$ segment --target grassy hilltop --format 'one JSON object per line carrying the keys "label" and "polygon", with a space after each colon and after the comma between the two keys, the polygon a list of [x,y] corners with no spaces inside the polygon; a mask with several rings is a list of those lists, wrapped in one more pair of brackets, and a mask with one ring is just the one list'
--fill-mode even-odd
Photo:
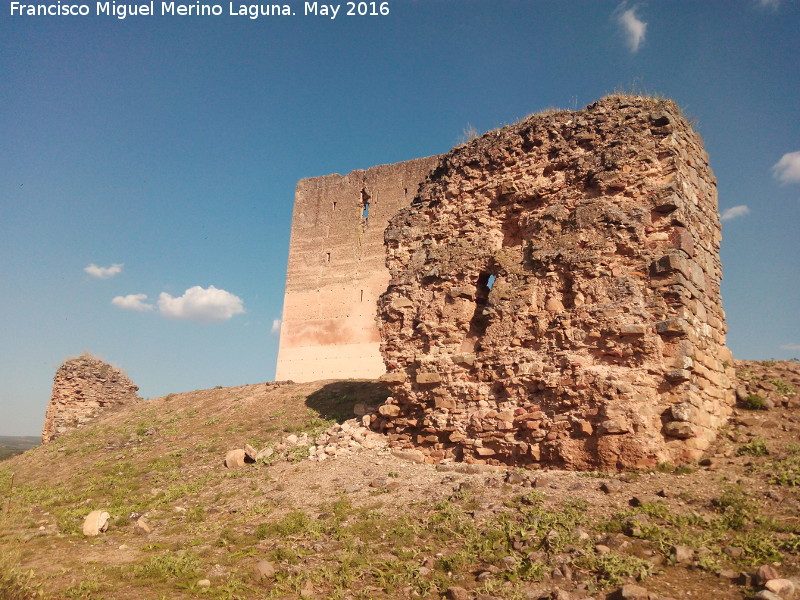
{"label": "grassy hilltop", "polygon": [[[304,432],[312,442],[331,425],[352,417],[354,404],[377,405],[388,393],[380,384],[365,381],[323,382],[277,386],[263,384],[176,394],[109,411],[93,423],[0,464],[0,599],[86,599],[443,598],[457,599],[598,598],[645,589],[655,598],[697,598],[742,599],[752,597],[760,583],[750,576],[758,567],[771,566],[782,578],[800,575],[800,410],[796,401],[800,365],[789,363],[739,363],[740,383],[751,391],[737,413],[702,466],[677,468],[667,464],[648,472],[613,474],[494,469],[483,465],[429,465],[406,460],[379,446],[318,462],[309,461]],[[248,443],[256,449],[272,448],[258,461],[233,470],[223,465],[226,452]],[[108,530],[94,538],[82,535],[83,520],[94,509],[110,513]]]}

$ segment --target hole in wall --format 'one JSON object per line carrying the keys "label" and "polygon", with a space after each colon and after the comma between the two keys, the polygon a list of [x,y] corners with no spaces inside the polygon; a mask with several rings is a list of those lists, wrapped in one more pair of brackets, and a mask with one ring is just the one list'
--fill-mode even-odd
{"label": "hole in wall", "polygon": [[364,295],[364,291],[362,289],[360,292],[360,301],[363,302]]}
{"label": "hole in wall", "polygon": [[332,253],[328,252],[326,254],[326,262],[330,262],[331,260],[331,254]]}
{"label": "hole in wall", "polygon": [[334,212],[336,210],[337,202],[335,201],[332,202],[332,208]]}
{"label": "hole in wall", "polygon": [[470,323],[469,330],[465,341],[462,345],[462,351],[475,351],[479,346],[480,339],[485,333],[490,321],[490,316],[486,311],[490,291],[496,280],[496,276],[488,271],[480,272],[476,286],[475,307]]}
{"label": "hole in wall", "polygon": [[361,219],[363,220],[367,220],[369,215],[370,203],[371,198],[366,189],[367,188],[362,188],[361,193],[361,200],[360,205],[362,210]]}

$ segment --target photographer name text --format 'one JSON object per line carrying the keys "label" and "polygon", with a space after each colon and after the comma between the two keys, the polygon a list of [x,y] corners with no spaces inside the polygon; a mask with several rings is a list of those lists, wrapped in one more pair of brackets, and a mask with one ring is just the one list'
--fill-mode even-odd
{"label": "photographer name text", "polygon": [[13,1],[10,4],[10,17],[83,17],[90,16],[111,17],[121,20],[131,17],[149,17],[153,16],[174,17],[243,17],[253,20],[264,17],[281,16],[301,16],[326,18],[332,20],[342,16],[351,17],[384,17],[390,15],[390,1],[371,1],[335,3],[307,2],[292,4],[276,4],[245,2],[230,2],[223,4],[209,4],[199,1],[185,3],[170,1],[153,1],[141,3],[124,3],[112,1],[100,1],[89,4],[70,3],[59,1],[49,3],[29,3]]}

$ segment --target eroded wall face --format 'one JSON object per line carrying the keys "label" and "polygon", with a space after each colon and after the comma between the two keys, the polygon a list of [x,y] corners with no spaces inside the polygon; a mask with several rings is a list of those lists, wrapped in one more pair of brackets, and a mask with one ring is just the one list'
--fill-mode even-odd
{"label": "eroded wall face", "polygon": [[42,443],[45,444],[70,431],[87,423],[97,416],[102,410],[110,407],[138,401],[138,387],[120,370],[89,355],[84,355],[67,361],[59,367],[54,378],[52,396],[47,408],[42,434]]}
{"label": "eroded wall face", "polygon": [[410,207],[393,218],[386,232],[391,284],[378,303],[383,353],[393,394],[372,425],[391,434],[395,446],[420,445],[434,461],[448,458],[510,464],[543,463],[571,468],[610,469],[652,466],[659,462],[679,463],[699,458],[729,414],[733,403],[731,355],[725,345],[725,325],[720,296],[720,229],[715,182],[700,140],[672,102],[632,97],[609,97],[581,111],[540,115],[488,134],[445,155]]}
{"label": "eroded wall face", "polygon": [[345,176],[335,175],[300,180],[296,190],[286,287],[276,378],[280,380],[309,381],[332,378],[376,378],[385,372],[379,349],[379,338],[375,317],[377,297],[386,290],[389,278],[385,262],[384,231],[389,220],[401,207],[408,205],[428,173],[436,164],[437,156],[350,172]]}

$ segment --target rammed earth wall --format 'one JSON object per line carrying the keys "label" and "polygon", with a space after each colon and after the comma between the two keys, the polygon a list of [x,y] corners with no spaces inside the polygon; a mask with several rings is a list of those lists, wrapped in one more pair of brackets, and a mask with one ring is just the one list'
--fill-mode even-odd
{"label": "rammed earth wall", "polygon": [[276,378],[280,380],[309,381],[321,379],[376,378],[385,372],[379,349],[379,336],[375,316],[377,298],[387,287],[389,274],[385,264],[384,231],[389,220],[402,207],[408,205],[416,193],[420,183],[437,162],[437,156],[350,172],[343,176],[337,174],[302,180],[297,184],[293,215],[288,267]]}
{"label": "rammed earth wall", "polygon": [[563,111],[533,116],[517,124],[487,134],[444,155],[411,204],[392,218],[385,235],[391,283],[378,302],[382,353],[393,394],[372,425],[391,434],[395,446],[421,445],[432,461],[448,458],[511,464],[541,463],[570,468],[611,469],[652,466],[659,462],[679,463],[699,458],[727,418],[734,402],[732,357],[725,344],[726,329],[720,296],[720,227],[715,180],[700,140],[672,101],[613,95],[577,112]]}

